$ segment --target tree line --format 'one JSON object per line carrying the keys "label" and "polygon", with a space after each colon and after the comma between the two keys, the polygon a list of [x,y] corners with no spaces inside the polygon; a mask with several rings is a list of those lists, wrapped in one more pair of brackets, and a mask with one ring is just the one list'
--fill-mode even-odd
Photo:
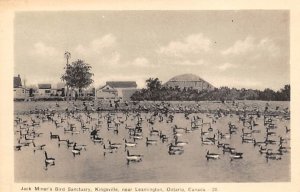
{"label": "tree line", "polygon": [[195,89],[191,88],[187,88],[181,89],[178,87],[171,87],[163,86],[161,82],[158,78],[150,78],[146,80],[147,88],[142,89],[134,93],[131,97],[132,100],[137,101],[149,100],[150,101],[206,101],[204,100],[222,101],[222,102],[230,100],[253,100],[276,101],[290,101],[290,85],[286,85],[281,89],[277,91],[267,88],[262,91],[254,89],[246,89],[244,88],[240,89],[225,87],[216,88],[213,90],[203,90],[199,91]]}

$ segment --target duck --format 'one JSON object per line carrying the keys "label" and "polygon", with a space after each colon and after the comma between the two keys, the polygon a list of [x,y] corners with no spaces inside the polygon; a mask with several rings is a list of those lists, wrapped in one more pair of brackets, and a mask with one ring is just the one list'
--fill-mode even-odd
{"label": "duck", "polygon": [[220,158],[220,154],[214,153],[210,153],[208,150],[207,153],[205,157],[206,157],[207,161],[210,159],[214,159],[215,160]]}

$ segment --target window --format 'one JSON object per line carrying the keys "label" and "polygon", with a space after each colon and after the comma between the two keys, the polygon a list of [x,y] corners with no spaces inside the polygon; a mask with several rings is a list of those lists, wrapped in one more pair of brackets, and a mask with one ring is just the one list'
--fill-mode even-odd
{"label": "window", "polygon": [[45,93],[51,93],[51,90],[45,90]]}

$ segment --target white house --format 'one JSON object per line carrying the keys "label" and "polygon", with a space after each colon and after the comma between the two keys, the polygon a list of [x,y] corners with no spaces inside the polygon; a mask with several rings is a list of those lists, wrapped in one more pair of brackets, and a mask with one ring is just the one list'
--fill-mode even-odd
{"label": "white house", "polygon": [[113,99],[130,100],[130,96],[137,90],[137,86],[136,82],[132,81],[108,81],[105,85],[96,90],[96,94],[95,98],[98,99]]}
{"label": "white house", "polygon": [[51,95],[52,93],[53,95],[53,90],[51,88],[51,84],[38,84],[38,89],[35,95],[38,97],[50,97]]}

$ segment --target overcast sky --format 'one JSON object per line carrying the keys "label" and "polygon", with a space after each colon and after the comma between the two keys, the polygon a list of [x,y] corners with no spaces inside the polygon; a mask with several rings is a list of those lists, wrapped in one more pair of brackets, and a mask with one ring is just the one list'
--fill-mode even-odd
{"label": "overcast sky", "polygon": [[58,83],[65,64],[64,52],[68,50],[71,54],[71,62],[81,58],[91,65],[94,75],[95,87],[105,84],[105,81],[118,80],[133,80],[137,82],[139,87],[144,87],[146,78],[157,77],[164,82],[176,75],[191,73],[198,75],[216,87],[225,86],[240,88],[253,88],[258,89],[271,88],[277,90],[289,82],[289,11],[283,11],[72,11],[64,12],[18,12],[15,16],[15,62],[14,71],[15,75],[19,74],[26,79],[26,85],[41,83]]}

